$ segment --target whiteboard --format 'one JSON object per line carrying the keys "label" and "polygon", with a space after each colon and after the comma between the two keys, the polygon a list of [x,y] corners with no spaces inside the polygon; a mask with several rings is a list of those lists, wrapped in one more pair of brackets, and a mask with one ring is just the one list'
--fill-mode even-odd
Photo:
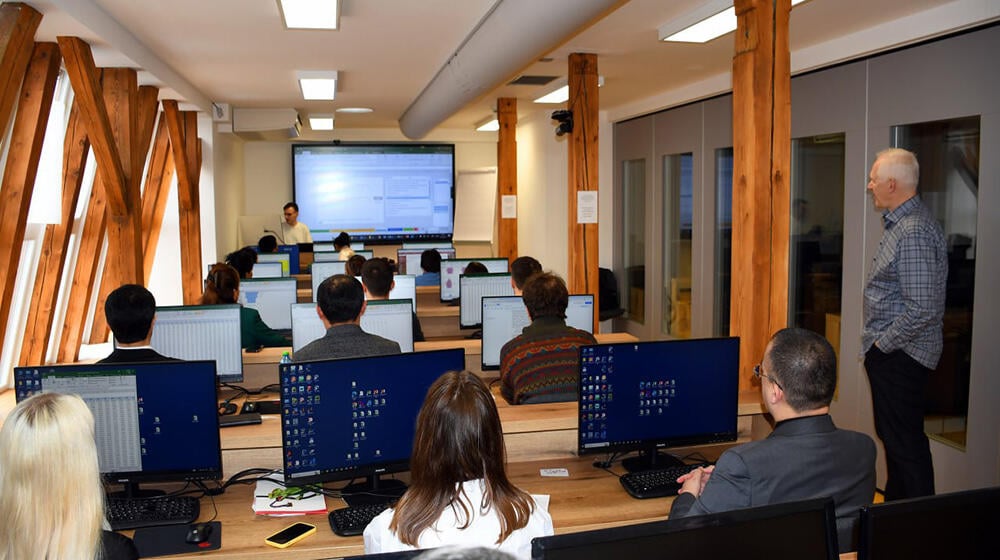
{"label": "whiteboard", "polygon": [[453,240],[458,241],[479,241],[492,242],[495,222],[495,210],[497,195],[497,173],[495,168],[485,170],[459,171],[457,180],[456,195],[455,225]]}

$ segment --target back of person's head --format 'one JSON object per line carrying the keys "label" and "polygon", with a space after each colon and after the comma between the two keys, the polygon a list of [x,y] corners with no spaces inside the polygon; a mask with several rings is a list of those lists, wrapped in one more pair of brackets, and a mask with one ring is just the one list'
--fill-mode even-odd
{"label": "back of person's head", "polygon": [[54,559],[94,559],[99,546],[104,513],[103,492],[99,472],[94,430],[94,419],[86,404],[78,396],[55,393],[42,393],[24,400],[11,411],[0,429],[0,520],[0,558],[9,559],[49,558]]}
{"label": "back of person's head", "polygon": [[907,150],[899,148],[890,148],[877,153],[877,159],[879,163],[877,174],[880,179],[895,179],[898,184],[906,188],[915,190],[917,186],[919,177],[919,164],[915,154]]}
{"label": "back of person's head", "polygon": [[441,262],[442,258],[440,253],[435,249],[427,249],[421,253],[420,266],[425,272],[436,273],[440,273]]}
{"label": "back of person's head", "polygon": [[362,282],[372,297],[383,298],[388,296],[393,284],[393,274],[392,267],[388,260],[381,258],[373,258],[364,263],[361,272]]}
{"label": "back of person's head", "polygon": [[822,336],[810,330],[799,328],[786,328],[777,332],[771,339],[767,356],[769,363],[769,375],[773,376],[783,390],[786,402],[797,412],[812,410],[830,405],[836,388],[837,376],[836,356],[830,343]]}
{"label": "back of person's head", "polygon": [[364,302],[364,293],[362,285],[355,277],[338,273],[326,279],[319,286],[317,296],[317,303],[323,314],[330,323],[342,323],[355,320],[360,316]]}
{"label": "back of person's head", "polygon": [[[256,251],[249,247],[244,247],[227,255],[225,261],[229,265],[236,269],[242,279],[252,278],[252,270],[258,259]],[[267,236],[273,238],[274,236]]]}
{"label": "back of person's head", "polygon": [[345,269],[348,274],[354,276],[362,276],[362,271],[367,259],[362,255],[354,254],[345,262]]}
{"label": "back of person's head", "polygon": [[277,239],[274,235],[265,235],[259,239],[258,243],[258,247],[261,253],[273,253],[277,251],[278,244]]}
{"label": "back of person's head", "polygon": [[414,560],[516,560],[516,557],[499,549],[480,546],[471,547],[454,545],[446,545],[425,551],[416,556]]}
{"label": "back of person's head", "polygon": [[230,265],[223,263],[213,264],[204,283],[204,293],[200,304],[208,305],[237,303],[240,280],[239,273]]}
{"label": "back of person's head", "polygon": [[[515,530],[526,525],[533,506],[529,496],[510,482],[505,471],[506,456],[502,429],[494,398],[485,383],[476,375],[468,371],[453,371],[444,374],[431,385],[417,418],[411,462],[411,485],[397,506],[390,527],[403,542],[415,546],[422,531],[432,526],[445,508],[454,507],[459,521],[471,519],[474,513],[470,508],[492,508],[501,521],[501,532],[496,542],[500,543]],[[483,504],[462,500],[461,482],[483,479],[485,488]]]}
{"label": "back of person's head", "polygon": [[351,239],[350,235],[343,231],[333,240],[334,248],[338,250],[351,245]]}
{"label": "back of person's head", "polygon": [[283,206],[283,210],[293,209],[295,212],[299,212],[299,208],[296,202],[288,202]]}
{"label": "back of person's head", "polygon": [[136,284],[125,284],[112,291],[107,297],[104,305],[106,320],[117,342],[124,343],[133,343],[142,341],[149,335],[155,313],[156,303],[153,294],[144,287]]}
{"label": "back of person's head", "polygon": [[518,289],[523,290],[525,282],[532,276],[542,272],[542,268],[539,261],[529,256],[522,256],[515,259],[510,266],[510,270],[513,282]]}
{"label": "back of person's head", "polygon": [[524,285],[522,298],[526,308],[532,320],[542,317],[553,317],[566,318],[565,314],[568,304],[568,290],[564,281],[554,273],[544,272],[532,276]]}
{"label": "back of person's head", "polygon": [[463,274],[485,274],[489,272],[487,267],[482,263],[478,261],[472,261],[464,268]]}

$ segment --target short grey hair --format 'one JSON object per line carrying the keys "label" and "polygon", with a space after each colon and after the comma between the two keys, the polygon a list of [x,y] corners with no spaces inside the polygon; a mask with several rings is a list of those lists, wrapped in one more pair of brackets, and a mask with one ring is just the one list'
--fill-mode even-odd
{"label": "short grey hair", "polygon": [[900,148],[890,148],[878,152],[876,160],[879,164],[877,174],[880,179],[892,178],[902,185],[916,190],[919,177],[919,164],[914,153]]}

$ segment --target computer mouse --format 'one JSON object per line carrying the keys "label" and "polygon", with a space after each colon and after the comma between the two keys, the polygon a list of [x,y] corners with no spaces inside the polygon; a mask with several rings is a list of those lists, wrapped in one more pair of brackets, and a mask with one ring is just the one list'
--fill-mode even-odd
{"label": "computer mouse", "polygon": [[209,523],[195,523],[190,525],[186,537],[186,543],[197,544],[208,541],[213,531],[213,526]]}

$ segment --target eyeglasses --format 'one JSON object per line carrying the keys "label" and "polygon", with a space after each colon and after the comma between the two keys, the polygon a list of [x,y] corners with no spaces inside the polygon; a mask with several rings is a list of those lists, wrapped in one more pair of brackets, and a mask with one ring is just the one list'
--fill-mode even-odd
{"label": "eyeglasses", "polygon": [[781,390],[784,390],[780,383],[772,376],[763,373],[762,366],[761,364],[758,364],[753,367],[753,373],[755,378],[759,380],[763,377],[768,379]]}

